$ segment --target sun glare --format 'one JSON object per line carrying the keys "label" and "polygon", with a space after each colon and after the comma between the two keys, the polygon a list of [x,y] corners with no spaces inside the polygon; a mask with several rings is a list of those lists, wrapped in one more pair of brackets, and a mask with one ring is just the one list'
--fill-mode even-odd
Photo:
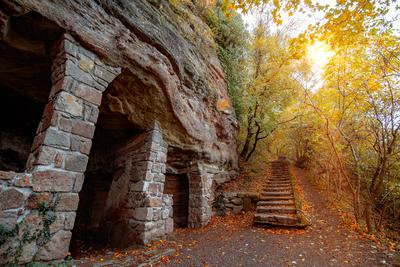
{"label": "sun glare", "polygon": [[310,60],[314,66],[318,68],[322,68],[327,64],[329,60],[333,55],[333,53],[325,43],[318,41],[308,47],[307,51],[307,55]]}

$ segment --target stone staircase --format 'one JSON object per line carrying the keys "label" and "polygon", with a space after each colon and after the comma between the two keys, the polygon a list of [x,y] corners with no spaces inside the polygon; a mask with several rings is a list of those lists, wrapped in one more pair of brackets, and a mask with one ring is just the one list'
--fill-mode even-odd
{"label": "stone staircase", "polygon": [[271,172],[266,184],[260,196],[260,200],[257,204],[256,213],[254,217],[254,223],[261,225],[274,226],[297,227],[300,220],[297,214],[292,184],[290,178],[287,161],[283,160],[280,160],[271,162]]}

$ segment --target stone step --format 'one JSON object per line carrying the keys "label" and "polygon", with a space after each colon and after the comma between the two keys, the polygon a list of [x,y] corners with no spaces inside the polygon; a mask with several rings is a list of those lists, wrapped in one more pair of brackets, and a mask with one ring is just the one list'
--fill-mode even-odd
{"label": "stone step", "polygon": [[294,206],[294,205],[290,207],[286,206],[280,206],[276,205],[272,206],[268,205],[269,206],[257,206],[256,211],[256,213],[263,213],[282,214],[296,214],[296,209]]}
{"label": "stone step", "polygon": [[278,181],[274,180],[276,181],[272,180],[268,180],[266,184],[268,185],[271,184],[275,185],[284,184],[291,184],[291,182],[289,181],[282,180]]}
{"label": "stone step", "polygon": [[263,201],[275,201],[286,200],[290,200],[294,201],[294,199],[293,195],[289,196],[260,196],[260,200]]}
{"label": "stone step", "polygon": [[263,191],[265,192],[268,191],[287,191],[291,190],[291,187],[289,186],[283,187],[279,187],[267,186],[269,187],[264,187]]}
{"label": "stone step", "polygon": [[289,214],[285,215],[281,214],[274,214],[256,213],[254,217],[254,222],[259,224],[263,224],[281,226],[294,226],[299,222],[299,218],[294,214]]}
{"label": "stone step", "polygon": [[291,196],[294,194],[290,191],[286,191],[274,192],[276,191],[266,192],[265,191],[261,193],[261,196]]}
{"label": "stone step", "polygon": [[291,183],[268,183],[264,186],[273,186],[277,187],[282,186],[291,186]]}
{"label": "stone step", "polygon": [[274,200],[272,201],[258,201],[257,203],[257,207],[262,206],[291,206],[295,205],[295,204],[294,200]]}
{"label": "stone step", "polygon": [[291,191],[292,189],[292,185],[290,184],[277,184],[272,183],[264,185],[264,188],[281,188],[279,187],[286,188],[284,187],[289,188],[290,188]]}
{"label": "stone step", "polygon": [[264,187],[264,188],[281,189],[283,191],[293,190],[292,189],[292,185],[278,185],[270,184],[265,186]]}
{"label": "stone step", "polygon": [[266,185],[291,185],[291,182],[287,181],[273,182],[275,181],[267,181]]}

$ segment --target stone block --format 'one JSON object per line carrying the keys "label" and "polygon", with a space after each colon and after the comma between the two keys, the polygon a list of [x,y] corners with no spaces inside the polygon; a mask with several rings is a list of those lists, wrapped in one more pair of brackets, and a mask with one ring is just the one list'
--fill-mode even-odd
{"label": "stone block", "polygon": [[78,207],[79,201],[79,195],[76,193],[61,193],[59,196],[59,201],[57,206],[56,207],[56,211],[76,211]]}
{"label": "stone block", "polygon": [[62,43],[62,48],[58,48],[61,49],[67,53],[75,57],[77,56],[78,48],[78,47],[74,42],[73,37],[68,34],[64,34],[65,38]]}
{"label": "stone block", "polygon": [[72,88],[74,88],[76,82],[70,77],[62,77],[64,78],[60,79],[52,86],[50,94],[50,98],[51,98],[61,91],[66,91],[70,92]]}
{"label": "stone block", "polygon": [[169,218],[170,210],[169,208],[164,208],[164,210],[162,212],[162,219],[165,220],[168,218]]}
{"label": "stone block", "polygon": [[114,79],[116,75],[113,73],[112,73],[105,68],[101,66],[97,65],[96,64],[94,71],[94,73],[95,75],[108,83],[109,83]]}
{"label": "stone block", "polygon": [[153,211],[153,215],[152,220],[157,221],[161,220],[162,218],[163,209],[158,207],[154,207],[152,213]]}
{"label": "stone block", "polygon": [[136,208],[134,213],[134,217],[133,218],[140,221],[151,221],[153,216],[153,212],[152,208],[142,207],[138,208]]}
{"label": "stone block", "polygon": [[14,185],[18,187],[31,187],[32,185],[31,180],[31,176],[29,174],[21,173],[20,174],[16,174],[14,182]]}
{"label": "stone block", "polygon": [[[36,156],[34,162],[35,165],[49,165],[52,163],[57,152],[57,151],[54,147],[46,146],[40,146],[40,148],[35,152]],[[49,137],[54,138],[54,135],[51,133],[49,133]],[[67,146],[70,145],[66,142],[62,144]],[[53,129],[51,128],[50,127],[49,131],[53,132]],[[64,140],[60,141],[63,142],[64,142]],[[49,139],[46,140],[49,141]],[[61,143],[57,144],[60,145],[60,144]]]}
{"label": "stone block", "polygon": [[97,84],[93,77],[87,72],[81,68],[80,69],[79,62],[77,65],[76,63],[71,61],[67,61],[65,65],[66,65],[65,74],[66,76],[70,76],[77,81],[85,84],[91,86],[96,86]]}
{"label": "stone block", "polygon": [[88,156],[80,154],[81,153],[76,153],[72,154],[69,154],[65,156],[65,167],[64,165],[65,170],[77,172],[81,172],[83,173],[86,169],[88,161]]}
{"label": "stone block", "polygon": [[9,180],[13,179],[13,178],[16,173],[11,171],[0,171],[0,180]]}
{"label": "stone block", "polygon": [[81,175],[77,175],[77,177],[76,177],[73,189],[74,192],[78,192],[78,194],[81,190],[84,182],[84,174],[79,174]]}
{"label": "stone block", "polygon": [[65,133],[58,130],[52,127],[49,127],[44,133],[43,145],[44,144],[49,146],[53,146],[63,148],[69,148],[70,146],[70,140],[69,135]]}
{"label": "stone block", "polygon": [[92,145],[92,141],[89,139],[79,136],[75,135],[71,135],[71,150],[74,151],[80,152],[83,154],[88,155],[90,154],[90,150]]}
{"label": "stone block", "polygon": [[84,84],[80,83],[78,83],[73,93],[74,93],[74,95],[87,101],[98,106],[101,104],[102,94],[99,90],[94,89],[94,88]]}
{"label": "stone block", "polygon": [[33,242],[25,243],[23,244],[20,255],[18,259],[18,263],[21,264],[23,264],[30,263],[37,252],[38,250],[38,248],[35,241],[31,241]]}
{"label": "stone block", "polygon": [[69,245],[70,241],[72,235],[70,231],[65,231],[61,230],[53,235],[50,241],[40,248],[38,252],[35,257],[35,260],[40,261],[45,261],[56,260],[65,258],[68,254]]}
{"label": "stone block", "polygon": [[166,163],[167,159],[167,155],[165,153],[159,152],[157,155],[157,161],[161,163]]}
{"label": "stone block", "polygon": [[95,125],[89,122],[81,121],[75,121],[73,124],[71,132],[77,135],[91,139],[93,137],[95,129]]}
{"label": "stone block", "polygon": [[168,234],[172,233],[174,229],[174,222],[172,218],[168,218],[167,220],[166,218],[165,225],[165,233]]}
{"label": "stone block", "polygon": [[147,207],[161,207],[163,205],[163,201],[162,198],[156,197],[150,197],[146,199],[146,203],[145,201]]}
{"label": "stone block", "polygon": [[134,182],[131,179],[131,183],[129,185],[129,190],[131,191],[144,192],[148,190],[148,187],[149,183],[144,181]]}
{"label": "stone block", "polygon": [[64,171],[52,170],[47,170],[43,171],[37,171],[33,173],[32,178],[32,183],[34,192],[51,191],[58,191],[63,192],[72,191],[76,177],[78,177],[80,174],[73,173]]}
{"label": "stone block", "polygon": [[17,222],[18,216],[18,212],[14,210],[12,211],[0,211],[0,225],[4,226],[7,230],[11,230],[15,228]]}
{"label": "stone block", "polygon": [[160,163],[154,163],[153,165],[152,172],[157,173],[162,173],[163,167],[164,166],[165,166],[164,164]]}
{"label": "stone block", "polygon": [[79,61],[79,66],[83,71],[88,72],[90,73],[94,67],[94,61],[89,58],[88,58],[81,56],[80,60]]}
{"label": "stone block", "polygon": [[164,205],[169,207],[173,205],[173,199],[172,195],[164,194],[163,197],[163,203]]}
{"label": "stone block", "polygon": [[164,192],[163,191],[163,184],[159,183],[149,183],[148,190],[148,192],[156,194]]}
{"label": "stone block", "polygon": [[84,120],[87,121],[94,123],[96,123],[99,115],[99,110],[96,106],[85,103],[84,108]]}
{"label": "stone block", "polygon": [[58,122],[58,126],[60,130],[67,132],[71,132],[72,128],[73,120],[69,118],[63,117],[61,117]]}
{"label": "stone block", "polygon": [[25,195],[20,191],[14,188],[11,188],[0,191],[0,210],[13,209],[21,207],[24,202],[25,198]]}
{"label": "stone block", "polygon": [[238,197],[235,197],[233,198],[229,201],[235,205],[241,205],[243,204],[243,200],[242,199]]}
{"label": "stone block", "polygon": [[140,175],[141,174],[137,174],[137,175],[139,178],[139,179],[143,177],[144,175],[144,179],[147,181],[153,181],[154,179],[155,174],[151,173],[153,172],[148,171],[144,173]]}
{"label": "stone block", "polygon": [[76,213],[74,212],[56,212],[55,215],[56,215],[56,219],[50,226],[50,233],[54,233],[59,231],[60,230],[72,230],[74,225],[74,222],[76,217]]}
{"label": "stone block", "polygon": [[61,111],[65,112],[73,116],[78,117],[82,117],[83,115],[83,104],[82,100],[73,95],[63,91],[58,94],[56,99],[55,102],[55,109]]}
{"label": "stone block", "polygon": [[50,193],[33,193],[28,197],[27,202],[27,207],[31,209],[36,209],[42,204],[49,204],[52,199],[52,194]]}
{"label": "stone block", "polygon": [[74,224],[76,217],[76,212],[70,212],[66,213],[63,214],[65,214],[64,229],[67,230],[72,230],[74,226]]}
{"label": "stone block", "polygon": [[154,178],[152,179],[156,182],[159,182],[164,183],[165,181],[165,175],[163,174],[154,174]]}
{"label": "stone block", "polygon": [[49,230],[51,234],[53,234],[61,230],[64,230],[64,223],[65,219],[64,214],[63,212],[55,212],[56,219],[55,220],[49,227]]}

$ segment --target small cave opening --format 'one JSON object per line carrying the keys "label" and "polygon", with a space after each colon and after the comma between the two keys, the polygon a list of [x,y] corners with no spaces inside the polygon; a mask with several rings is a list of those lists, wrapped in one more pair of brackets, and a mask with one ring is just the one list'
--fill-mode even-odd
{"label": "small cave opening", "polygon": [[0,41],[0,170],[7,171],[24,172],[32,143],[51,89],[51,71],[50,48],[52,44],[63,32],[55,23],[34,12],[30,12],[23,15],[10,18],[8,29]]}
{"label": "small cave opening", "polygon": [[165,176],[164,193],[172,195],[173,201],[173,212],[174,228],[184,228],[188,227],[189,203],[189,181],[187,173],[190,168],[191,162],[195,157],[195,153],[192,151],[170,146],[168,150],[166,175]]}
{"label": "small cave opening", "polygon": [[173,212],[174,228],[184,228],[188,227],[188,214],[189,192],[189,185],[188,178],[186,174],[175,174],[167,173],[165,178],[164,193],[172,195],[173,201]]}

